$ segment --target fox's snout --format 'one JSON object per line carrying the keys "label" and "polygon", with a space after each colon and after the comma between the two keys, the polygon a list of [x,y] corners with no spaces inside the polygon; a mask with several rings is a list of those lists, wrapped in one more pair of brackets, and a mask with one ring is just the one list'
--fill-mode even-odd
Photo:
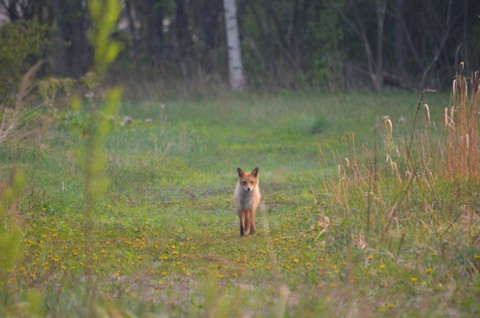
{"label": "fox's snout", "polygon": [[251,182],[246,181],[242,181],[240,182],[242,186],[242,187],[245,192],[250,192],[254,190],[255,186],[255,182],[249,181]]}

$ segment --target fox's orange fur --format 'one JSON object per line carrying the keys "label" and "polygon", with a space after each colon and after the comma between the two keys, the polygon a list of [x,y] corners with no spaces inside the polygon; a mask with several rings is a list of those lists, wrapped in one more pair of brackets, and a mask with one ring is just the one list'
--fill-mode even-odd
{"label": "fox's orange fur", "polygon": [[238,182],[234,192],[234,200],[240,221],[240,236],[242,236],[255,233],[255,217],[257,209],[260,203],[261,197],[259,186],[259,168],[255,168],[251,173],[245,173],[241,168],[237,168],[238,176]]}

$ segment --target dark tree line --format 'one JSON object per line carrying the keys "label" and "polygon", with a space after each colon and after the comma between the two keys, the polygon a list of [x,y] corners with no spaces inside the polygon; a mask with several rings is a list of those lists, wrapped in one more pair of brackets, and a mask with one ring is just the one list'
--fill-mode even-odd
{"label": "dark tree line", "polygon": [[[244,71],[249,87],[280,87],[289,89],[308,86],[346,89],[367,87],[380,92],[386,84],[410,89],[429,86],[441,87],[446,86],[462,60],[470,70],[480,68],[480,0],[274,0],[237,0],[237,15],[239,26]],[[125,47],[112,71],[118,78],[127,77],[147,80],[159,75],[164,79],[184,81],[227,81],[228,65],[223,0],[122,0],[123,10],[116,37]],[[79,77],[88,70],[92,62],[92,52],[88,40],[88,32],[91,22],[88,16],[88,0],[0,0],[0,12],[12,22],[20,20],[33,20],[51,27],[47,54],[50,59],[50,73],[59,76]]]}

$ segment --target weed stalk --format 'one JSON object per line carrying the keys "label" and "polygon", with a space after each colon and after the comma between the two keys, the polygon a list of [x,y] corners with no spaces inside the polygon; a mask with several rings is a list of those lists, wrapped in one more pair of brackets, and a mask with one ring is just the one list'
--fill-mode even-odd
{"label": "weed stalk", "polygon": [[410,159],[411,151],[416,127],[417,119],[420,108],[421,110],[421,105],[426,94],[436,93],[436,91],[437,90],[425,88],[427,89],[423,89],[421,95],[419,99],[416,107],[415,114],[412,131],[409,143],[407,148],[407,152],[406,157],[408,162]]}

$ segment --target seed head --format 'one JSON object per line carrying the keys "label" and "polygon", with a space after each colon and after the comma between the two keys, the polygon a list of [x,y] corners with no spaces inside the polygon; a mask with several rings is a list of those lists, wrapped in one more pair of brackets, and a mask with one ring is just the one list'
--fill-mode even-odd
{"label": "seed head", "polygon": [[429,108],[428,104],[424,104],[425,112],[426,110],[427,121],[427,125],[430,125],[430,115]]}
{"label": "seed head", "polygon": [[445,129],[448,125],[448,107],[445,107],[444,112],[444,123]]}
{"label": "seed head", "polygon": [[423,89],[422,94],[430,94],[438,92],[436,91],[438,90],[428,88],[424,88],[426,89]]}
{"label": "seed head", "polygon": [[393,132],[393,126],[392,122],[388,116],[384,116],[384,123],[385,129],[389,134],[391,136]]}

